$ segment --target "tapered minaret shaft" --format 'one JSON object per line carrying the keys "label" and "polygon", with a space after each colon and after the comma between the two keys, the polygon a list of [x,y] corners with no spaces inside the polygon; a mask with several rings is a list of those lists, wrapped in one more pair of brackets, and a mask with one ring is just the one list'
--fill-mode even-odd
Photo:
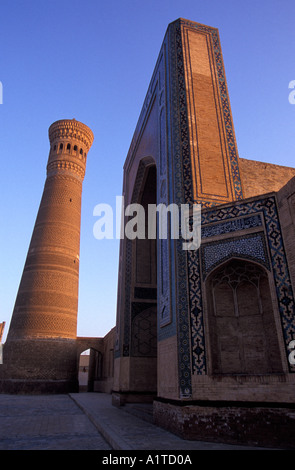
{"label": "tapered minaret shaft", "polygon": [[4,351],[4,361],[9,369],[11,378],[26,384],[41,380],[45,382],[54,380],[63,381],[72,380],[71,375],[75,366],[74,342],[76,338],[77,326],[79,267],[81,203],[82,185],[85,173],[87,154],[93,142],[93,132],[85,125],[75,120],[61,120],[52,124],[49,129],[50,150],[47,168],[47,177],[18,292]]}

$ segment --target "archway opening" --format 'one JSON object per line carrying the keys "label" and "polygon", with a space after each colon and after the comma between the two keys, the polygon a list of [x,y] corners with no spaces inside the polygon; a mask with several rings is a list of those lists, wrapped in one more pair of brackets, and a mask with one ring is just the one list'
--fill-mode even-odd
{"label": "archway opening", "polygon": [[206,282],[207,290],[210,347],[212,374],[265,374],[282,371],[279,348],[268,276],[266,270],[255,263],[238,259],[233,259],[215,269]]}
{"label": "archway opening", "polygon": [[145,175],[139,195],[137,203],[141,204],[145,212],[145,239],[136,238],[133,243],[132,253],[133,263],[132,283],[131,296],[131,342],[130,346],[131,366],[131,388],[135,391],[152,395],[157,393],[157,240],[148,237],[148,222],[149,224],[148,212],[149,204],[157,204],[157,184],[156,165],[149,165],[146,169]]}
{"label": "archway opening", "polygon": [[102,354],[98,351],[93,348],[89,348],[81,353],[79,359],[78,379],[79,383],[79,392],[92,392],[94,389],[94,382],[99,379],[101,375],[102,361]]}

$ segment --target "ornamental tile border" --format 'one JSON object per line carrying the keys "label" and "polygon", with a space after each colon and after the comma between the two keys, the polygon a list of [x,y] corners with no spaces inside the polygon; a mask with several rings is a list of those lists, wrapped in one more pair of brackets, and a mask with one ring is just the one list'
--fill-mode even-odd
{"label": "ornamental tile border", "polygon": [[[261,254],[257,257],[253,255],[251,240],[257,237],[256,233],[244,237],[249,243],[249,252],[236,253],[234,243],[232,247],[232,253],[228,252],[227,257],[240,257],[255,260],[269,269],[271,266],[276,290],[286,354],[288,357],[288,343],[295,338],[295,304],[294,297],[283,240],[275,195],[243,203],[237,203],[227,207],[220,207],[202,212],[202,224],[214,223],[218,221],[232,220],[243,215],[255,214],[257,212],[261,213],[264,219],[265,229],[264,235],[265,243],[264,258],[267,254],[266,246],[268,246],[270,261],[262,259]],[[202,291],[201,286],[201,268],[200,257],[202,257],[202,250],[188,252],[188,261],[190,296],[191,333],[192,361],[193,373],[200,374],[206,374],[205,347],[205,338],[203,324]],[[244,238],[233,236],[231,240],[235,242]],[[289,372],[295,372],[295,367],[289,364]],[[214,267],[222,263],[225,259],[221,258]],[[264,232],[259,232],[260,238]]]}

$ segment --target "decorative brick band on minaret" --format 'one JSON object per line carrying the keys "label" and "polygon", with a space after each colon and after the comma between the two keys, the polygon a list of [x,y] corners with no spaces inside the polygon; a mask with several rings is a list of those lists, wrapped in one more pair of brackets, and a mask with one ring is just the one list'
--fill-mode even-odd
{"label": "decorative brick band on minaret", "polygon": [[[87,126],[73,119],[57,121],[49,127],[50,150],[47,167],[47,176],[43,193],[17,296],[5,347],[7,352],[3,357],[8,364],[12,378],[31,380],[65,380],[60,376],[62,367],[59,363],[54,366],[54,357],[50,358],[50,365],[47,371],[45,364],[49,362],[46,353],[55,355],[55,360],[61,357],[62,364],[67,362],[67,350],[70,345],[71,355],[75,349],[69,340],[76,340],[77,323],[79,268],[81,205],[82,184],[85,174],[87,154],[93,142],[93,133]],[[38,354],[41,367],[36,360],[35,354]],[[44,354],[44,362],[40,361],[40,355]],[[66,376],[71,368],[67,364],[67,368]]]}

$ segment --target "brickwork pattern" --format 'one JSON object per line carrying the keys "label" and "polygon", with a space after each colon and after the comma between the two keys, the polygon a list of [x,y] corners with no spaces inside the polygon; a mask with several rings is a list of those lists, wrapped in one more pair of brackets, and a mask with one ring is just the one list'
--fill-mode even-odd
{"label": "brickwork pattern", "polygon": [[211,406],[194,405],[182,406],[176,406],[172,404],[154,401],[154,413],[155,423],[185,439],[210,441],[215,442],[234,443],[263,446],[273,448],[294,449],[294,437],[295,414],[293,408],[282,408],[269,406],[265,407],[258,404],[251,407],[240,404],[233,405],[222,403],[217,404],[213,402]]}
{"label": "brickwork pattern", "polygon": [[239,159],[240,170],[243,183],[244,197],[248,198],[254,196],[268,193],[269,192],[278,191],[291,179],[295,176],[295,169],[288,167],[245,159],[244,157]]}
{"label": "brickwork pattern", "polygon": [[[239,159],[238,154],[218,30],[214,28],[180,19],[169,25],[148,90],[124,167],[124,194],[128,202],[137,202],[147,165],[157,163],[157,203],[193,204],[201,203],[207,220],[203,219],[202,235],[205,245],[197,252],[184,252],[181,240],[171,240],[167,243],[158,243],[157,255],[158,271],[157,309],[158,313],[158,343],[174,337],[178,358],[178,377],[174,379],[178,398],[190,398],[194,392],[195,378],[208,375],[206,333],[204,287],[207,275],[220,264],[233,257],[248,260],[262,265],[272,277],[272,291],[279,307],[277,326],[283,337],[284,361],[289,353],[288,345],[294,334],[293,310],[294,300],[288,265],[275,198],[257,198],[245,202],[245,197],[278,190],[294,173],[293,169],[257,163]],[[121,243],[119,276],[116,357],[130,357],[131,332],[133,255],[130,240]],[[161,368],[166,361],[161,358]],[[292,370],[286,362],[285,367]]]}
{"label": "brickwork pattern", "polygon": [[77,317],[79,264],[80,220],[82,181],[85,173],[87,152],[92,142],[91,131],[84,125],[74,120],[70,121],[58,121],[50,126],[49,135],[51,145],[47,168],[47,177],[41,202],[34,229],[9,331],[8,340],[13,339],[52,337],[75,338]]}
{"label": "brickwork pattern", "polygon": [[[47,177],[18,292],[4,351],[4,360],[10,367],[11,378],[45,380],[62,378],[64,380],[72,379],[75,368],[76,352],[72,343],[61,343],[55,340],[76,340],[78,296],[81,204],[82,183],[85,174],[87,154],[93,142],[93,134],[87,126],[75,120],[61,120],[52,124],[49,129],[50,149],[47,167]],[[59,367],[57,370],[54,360],[59,361]],[[64,356],[60,351],[64,348]]]}

